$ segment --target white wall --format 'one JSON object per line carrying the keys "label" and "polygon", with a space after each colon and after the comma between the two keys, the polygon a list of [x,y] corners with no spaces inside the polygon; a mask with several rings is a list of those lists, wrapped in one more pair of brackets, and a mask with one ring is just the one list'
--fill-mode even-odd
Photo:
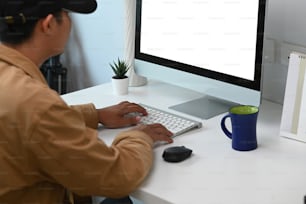
{"label": "white wall", "polygon": [[[62,57],[62,62],[68,69],[69,82],[68,83],[68,90],[76,90],[102,83],[109,82],[112,74],[108,64],[115,60],[123,56],[124,42],[124,15],[123,0],[98,0],[98,9],[94,14],[86,15],[73,14],[74,28],[65,53]],[[304,19],[306,18],[306,1],[302,0],[269,0],[267,7],[266,18],[266,38],[264,46],[265,54],[263,73],[263,96],[266,98],[276,102],[282,103],[284,93],[288,62],[288,55],[291,50],[306,51],[306,23]],[[137,70],[141,73],[146,73],[146,70]],[[170,76],[175,79],[176,76]]]}
{"label": "white wall", "polygon": [[288,58],[290,51],[295,51],[306,52],[306,24],[304,20],[306,16],[305,7],[306,9],[306,1],[300,0],[292,0],[288,1],[284,0],[269,0],[266,19],[267,19],[265,32],[266,38],[264,47],[266,54],[264,62],[263,77],[263,96],[274,101],[281,103],[283,102],[283,98],[286,80],[288,63]]}
{"label": "white wall", "polygon": [[124,40],[123,31],[123,0],[97,0],[98,4],[97,10],[92,14],[87,15],[79,14],[71,14],[73,24],[70,39],[67,45],[65,53],[61,57],[62,64],[68,69],[68,83],[67,87],[68,91],[72,91],[81,89],[110,81],[112,73],[109,63],[111,63],[119,57],[122,57],[123,53],[123,38]]}

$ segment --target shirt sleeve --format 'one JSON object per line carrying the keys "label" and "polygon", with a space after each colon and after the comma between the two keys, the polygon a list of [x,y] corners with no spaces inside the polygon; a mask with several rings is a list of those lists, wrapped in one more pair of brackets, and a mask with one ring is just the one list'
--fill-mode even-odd
{"label": "shirt sleeve", "polygon": [[27,147],[44,179],[61,184],[75,193],[81,195],[94,195],[112,197],[121,197],[129,194],[139,186],[146,176],[151,168],[153,156],[152,151],[153,140],[147,135],[141,131],[131,130],[120,133],[114,140],[111,146],[107,146],[103,141],[98,138],[97,130],[88,127],[84,121],[82,113],[60,103],[51,106],[41,117],[31,137]]}
{"label": "shirt sleeve", "polygon": [[72,108],[80,113],[81,113],[84,118],[85,122],[87,126],[96,129],[98,127],[98,123],[99,123],[97,111],[94,105],[95,104],[90,103],[88,104],[76,105],[72,105],[71,108]]}

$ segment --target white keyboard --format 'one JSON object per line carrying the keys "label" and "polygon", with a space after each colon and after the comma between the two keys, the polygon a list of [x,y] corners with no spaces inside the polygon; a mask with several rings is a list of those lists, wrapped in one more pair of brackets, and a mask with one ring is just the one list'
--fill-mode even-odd
{"label": "white keyboard", "polygon": [[202,127],[202,123],[200,122],[185,118],[166,111],[151,107],[147,105],[141,104],[139,104],[147,110],[148,114],[148,116],[143,116],[140,122],[144,123],[145,124],[159,123],[163,125],[170,131],[175,135],[172,136],[176,136],[184,133],[193,129]]}

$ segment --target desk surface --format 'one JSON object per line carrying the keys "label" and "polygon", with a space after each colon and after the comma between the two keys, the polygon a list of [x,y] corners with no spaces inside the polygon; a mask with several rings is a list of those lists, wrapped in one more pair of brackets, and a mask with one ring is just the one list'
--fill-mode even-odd
{"label": "desk surface", "polygon": [[[223,114],[208,120],[203,120],[203,127],[175,138],[174,143],[154,148],[155,159],[153,168],[149,175],[139,189],[132,194],[146,204],[166,204],[170,203],[181,204],[227,204],[302,204],[304,195],[306,195],[306,144],[278,136],[282,109],[282,106],[264,100],[260,109],[257,127],[258,147],[255,151],[241,152],[231,149],[231,141],[222,133],[219,124]],[[150,80],[148,85],[141,87],[129,87],[129,95],[117,96],[112,93],[112,87],[110,83],[104,84],[79,91],[63,95],[64,100],[71,104],[76,104],[92,102],[98,107],[102,107],[114,104],[124,100],[147,104],[185,116],[187,115],[166,108],[173,105],[201,97],[202,94],[167,84]],[[183,145],[193,150],[192,157],[180,163],[166,163],[161,156],[164,148],[175,145]],[[110,144],[113,138],[120,130],[113,130],[104,129],[99,131],[99,137]],[[193,119],[201,120],[193,117],[186,116]]]}

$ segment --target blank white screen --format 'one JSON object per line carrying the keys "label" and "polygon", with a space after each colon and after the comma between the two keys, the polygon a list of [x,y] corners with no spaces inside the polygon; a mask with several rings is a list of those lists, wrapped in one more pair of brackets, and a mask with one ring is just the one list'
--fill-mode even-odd
{"label": "blank white screen", "polygon": [[250,80],[254,80],[258,11],[258,0],[156,0],[142,0],[141,33],[141,37],[140,52],[151,55],[175,61],[242,78]]}

